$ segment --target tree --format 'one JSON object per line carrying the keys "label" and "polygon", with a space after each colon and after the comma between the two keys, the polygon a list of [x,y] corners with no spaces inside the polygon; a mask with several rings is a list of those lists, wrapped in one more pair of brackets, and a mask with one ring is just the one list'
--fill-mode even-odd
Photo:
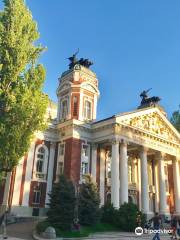
{"label": "tree", "polygon": [[49,210],[47,214],[49,223],[56,228],[58,228],[65,231],[70,230],[73,223],[75,212],[75,204],[76,200],[75,195],[75,189],[72,182],[71,181],[66,179],[63,175],[61,175],[58,183],[54,183],[51,194],[49,194],[50,198],[50,202],[49,206],[50,206]]}
{"label": "tree", "polygon": [[0,13],[0,172],[10,172],[18,164],[18,160],[27,152],[34,133],[36,131],[44,129],[45,125],[45,120],[44,116],[47,108],[48,98],[42,91],[43,85],[45,78],[45,70],[43,66],[37,63],[40,54],[44,51],[43,47],[35,45],[35,41],[39,39],[39,34],[37,30],[37,24],[33,19],[31,13],[24,3],[24,0],[4,0],[4,9]]}
{"label": "tree", "polygon": [[85,182],[81,184],[79,195],[79,216],[80,224],[85,225],[94,225],[99,221],[100,217],[100,208],[99,210],[100,200],[98,190],[96,184],[93,183],[90,176],[86,174],[85,178]]}
{"label": "tree", "polygon": [[178,131],[180,132],[180,107],[179,105],[179,110],[178,110],[174,112],[173,113],[171,118],[171,122]]}

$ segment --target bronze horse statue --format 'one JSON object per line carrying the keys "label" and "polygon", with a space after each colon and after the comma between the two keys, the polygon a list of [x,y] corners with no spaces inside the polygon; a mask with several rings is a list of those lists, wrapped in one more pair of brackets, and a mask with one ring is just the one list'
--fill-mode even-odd
{"label": "bronze horse statue", "polygon": [[142,97],[140,108],[143,107],[154,106],[158,104],[161,99],[162,98],[157,97],[159,96],[148,97],[148,94],[147,93],[153,88],[149,88],[151,89],[145,90],[140,94],[141,99]]}

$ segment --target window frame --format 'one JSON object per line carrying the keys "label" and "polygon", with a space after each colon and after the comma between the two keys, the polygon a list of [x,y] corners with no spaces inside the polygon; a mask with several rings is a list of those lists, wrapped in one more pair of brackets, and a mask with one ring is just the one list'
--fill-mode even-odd
{"label": "window frame", "polygon": [[[32,203],[38,205],[41,203],[41,193],[42,195],[40,186],[36,186],[33,190],[33,194]],[[37,196],[38,196],[38,200],[39,200],[37,203]],[[37,195],[38,193],[39,195],[39,196]],[[35,202],[34,200],[35,198]]]}
{"label": "window frame", "polygon": [[[84,119],[89,120],[93,119],[92,118],[92,101],[88,100],[90,99],[85,99],[84,102],[84,107],[83,111]],[[91,104],[88,106],[85,104],[87,103]]]}
{"label": "window frame", "polygon": [[[61,117],[62,119],[66,119],[68,115],[68,99],[63,99],[61,102]],[[66,108],[62,105],[65,103],[66,103]]]}

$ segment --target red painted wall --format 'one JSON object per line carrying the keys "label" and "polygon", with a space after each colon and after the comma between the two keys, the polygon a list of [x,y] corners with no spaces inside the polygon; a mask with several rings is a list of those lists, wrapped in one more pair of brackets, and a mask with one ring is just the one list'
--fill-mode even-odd
{"label": "red painted wall", "polygon": [[72,138],[65,140],[65,150],[64,167],[64,171],[65,175],[73,181],[77,183],[79,182],[80,178],[80,174],[81,156],[81,152],[82,140],[73,138]]}

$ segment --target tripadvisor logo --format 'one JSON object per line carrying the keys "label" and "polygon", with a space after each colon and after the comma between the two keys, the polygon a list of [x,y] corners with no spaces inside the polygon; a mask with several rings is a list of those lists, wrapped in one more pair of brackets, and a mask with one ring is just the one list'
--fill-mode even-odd
{"label": "tripadvisor logo", "polygon": [[136,227],[135,232],[135,233],[137,236],[141,236],[143,233],[143,228],[139,227]]}

